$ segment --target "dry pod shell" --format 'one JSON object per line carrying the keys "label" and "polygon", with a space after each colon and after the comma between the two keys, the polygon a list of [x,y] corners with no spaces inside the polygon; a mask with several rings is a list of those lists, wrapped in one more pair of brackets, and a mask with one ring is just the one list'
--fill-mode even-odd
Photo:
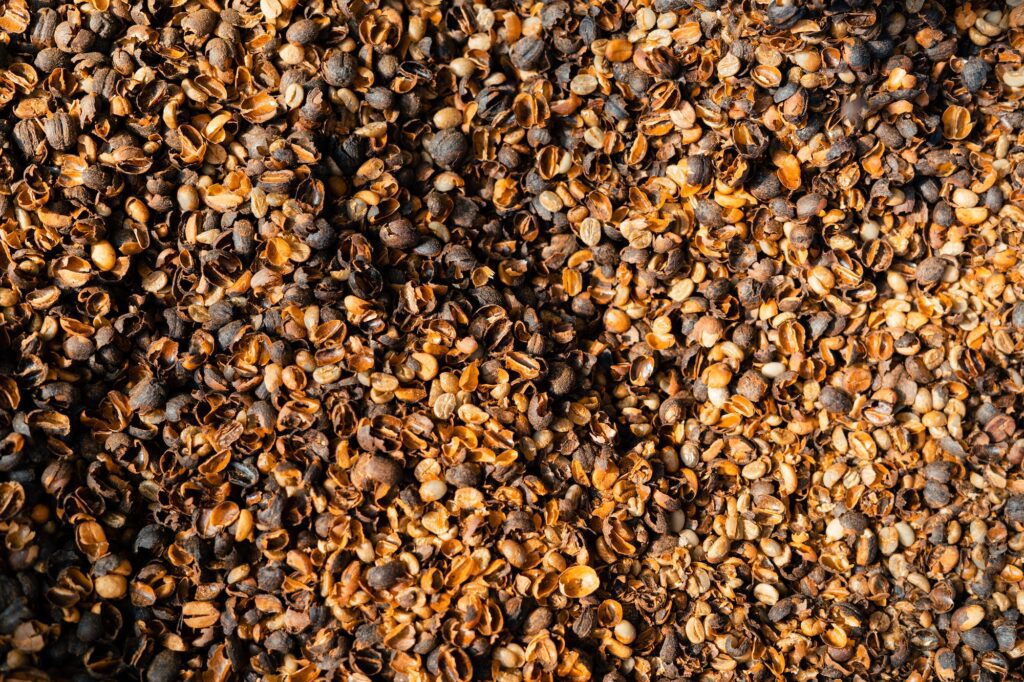
{"label": "dry pod shell", "polygon": [[952,140],[961,140],[967,137],[973,129],[970,112],[966,108],[956,105],[952,105],[945,110],[942,115],[942,129],[945,137]]}
{"label": "dry pod shell", "polygon": [[983,607],[977,604],[973,604],[959,608],[953,613],[951,621],[954,628],[962,632],[969,630],[979,625],[984,619],[985,615],[985,611]]}
{"label": "dry pod shell", "polygon": [[600,580],[597,573],[592,567],[584,565],[577,565],[566,569],[558,576],[558,583],[561,593],[570,598],[583,598],[595,592],[600,586]]}

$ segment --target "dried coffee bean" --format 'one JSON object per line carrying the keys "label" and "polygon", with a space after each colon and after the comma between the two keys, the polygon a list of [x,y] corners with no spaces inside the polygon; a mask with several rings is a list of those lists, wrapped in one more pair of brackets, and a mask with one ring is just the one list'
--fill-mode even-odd
{"label": "dried coffee bean", "polygon": [[399,219],[389,223],[382,228],[380,236],[383,243],[390,248],[399,249],[409,249],[415,246],[419,240],[419,236],[409,221],[405,219]]}
{"label": "dried coffee bean", "polygon": [[996,650],[996,643],[993,637],[983,628],[976,627],[962,633],[961,638],[966,645],[975,651],[980,652],[987,652]]}
{"label": "dried coffee bean", "polygon": [[916,273],[917,280],[923,284],[928,285],[933,284],[942,279],[947,265],[946,261],[941,258],[933,257],[924,260],[917,266]]}
{"label": "dried coffee bean", "polygon": [[518,69],[525,71],[531,71],[539,69],[544,65],[545,61],[546,48],[542,40],[536,37],[526,36],[518,40],[512,47],[510,51],[510,57],[513,65]]}
{"label": "dried coffee bean", "polygon": [[461,131],[454,129],[445,129],[435,133],[433,137],[427,146],[427,150],[436,163],[441,167],[450,170],[454,169],[468,157],[470,151],[468,142]]}
{"label": "dried coffee bean", "polygon": [[373,455],[366,459],[362,467],[363,474],[367,479],[371,481],[388,485],[394,485],[401,479],[402,473],[402,468],[398,463],[389,457],[378,455]]}
{"label": "dried coffee bean", "polygon": [[291,24],[286,33],[286,39],[290,42],[299,45],[306,45],[313,42],[317,37],[320,31],[320,26],[314,21],[310,19],[302,19]]}
{"label": "dried coffee bean", "polygon": [[399,562],[395,561],[379,566],[374,566],[368,569],[366,576],[367,584],[374,589],[389,589],[396,585],[400,579],[401,580],[405,573],[405,567]]}
{"label": "dried coffee bean", "polygon": [[58,112],[46,121],[44,129],[47,140],[50,146],[57,150],[64,151],[72,147],[75,143],[78,131],[77,125],[73,118],[66,113],[62,112]]}
{"label": "dried coffee bean", "polygon": [[990,68],[987,62],[979,58],[972,58],[965,61],[961,72],[964,85],[968,91],[973,93],[977,92],[983,88],[989,76]]}
{"label": "dried coffee bean", "polygon": [[830,412],[843,414],[847,413],[852,409],[853,403],[848,394],[841,390],[830,386],[825,386],[821,391],[819,399],[823,407]]}
{"label": "dried coffee bean", "polygon": [[154,658],[147,669],[146,678],[146,682],[170,682],[178,678],[180,674],[180,669],[177,655],[173,652],[165,649],[159,652]]}
{"label": "dried coffee bean", "polygon": [[192,11],[185,17],[181,20],[181,26],[184,30],[194,34],[200,37],[204,37],[210,35],[216,27],[218,22],[218,17],[216,13],[209,9],[205,8],[199,8]]}

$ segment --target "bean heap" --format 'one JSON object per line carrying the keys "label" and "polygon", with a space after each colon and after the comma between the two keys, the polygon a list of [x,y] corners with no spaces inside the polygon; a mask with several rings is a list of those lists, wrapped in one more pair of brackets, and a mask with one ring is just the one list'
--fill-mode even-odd
{"label": "bean heap", "polygon": [[1024,430],[1021,426],[1024,344],[1024,3],[900,0],[0,0],[0,678],[7,680],[469,681],[625,680],[927,682],[1024,680]]}

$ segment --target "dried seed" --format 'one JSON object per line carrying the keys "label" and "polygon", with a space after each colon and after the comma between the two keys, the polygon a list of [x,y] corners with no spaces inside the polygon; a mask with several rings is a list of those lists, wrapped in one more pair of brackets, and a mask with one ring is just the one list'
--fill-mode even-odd
{"label": "dried seed", "polygon": [[92,245],[90,253],[90,257],[93,264],[100,270],[105,272],[113,269],[116,264],[116,253],[109,241],[103,240]]}

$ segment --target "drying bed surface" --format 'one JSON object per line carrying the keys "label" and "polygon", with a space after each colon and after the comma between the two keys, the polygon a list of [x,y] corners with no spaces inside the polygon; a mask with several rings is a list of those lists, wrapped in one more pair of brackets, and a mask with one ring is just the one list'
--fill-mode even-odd
{"label": "drying bed surface", "polygon": [[1024,6],[1014,2],[626,0],[475,1],[297,0],[2,0],[0,23],[0,675],[5,680],[519,680],[1020,681],[1024,519],[1024,442],[1019,426],[1024,310],[1020,257],[1024,171]]}

